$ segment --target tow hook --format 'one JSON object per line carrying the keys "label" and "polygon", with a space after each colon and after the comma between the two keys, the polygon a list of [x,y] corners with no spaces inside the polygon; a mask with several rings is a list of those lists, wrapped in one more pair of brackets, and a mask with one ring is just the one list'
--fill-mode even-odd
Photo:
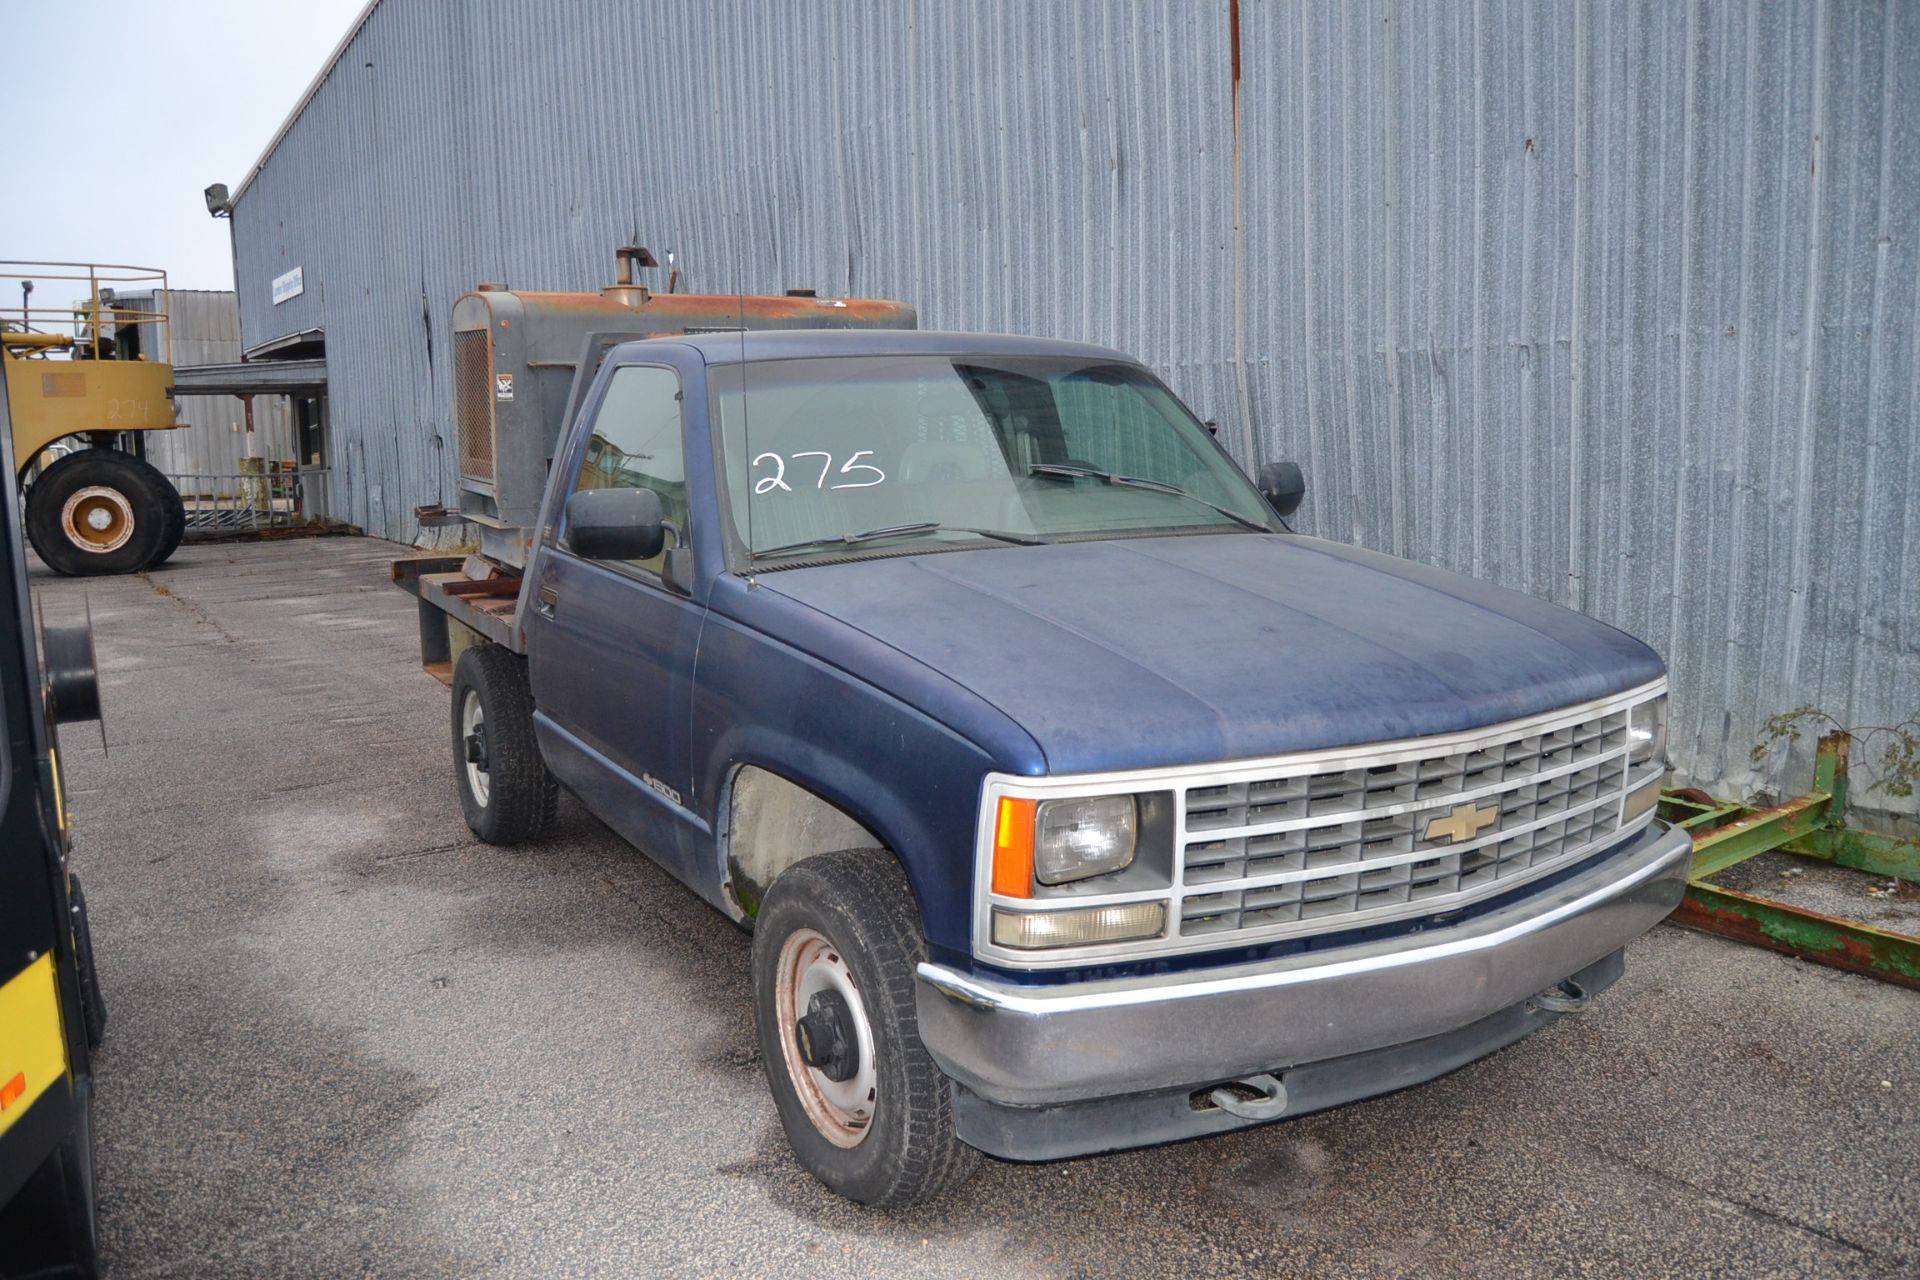
{"label": "tow hook", "polygon": [[1584,1011],[1592,1004],[1594,993],[1586,989],[1570,977],[1550,989],[1531,997],[1528,1003],[1530,1009],[1559,1014],[1575,1014]]}
{"label": "tow hook", "polygon": [[[1208,1097],[1215,1106],[1239,1118],[1258,1121],[1276,1118],[1284,1112],[1288,1104],[1288,1095],[1283,1082],[1269,1074],[1260,1074],[1231,1082],[1213,1089]],[[1233,1091],[1237,1088],[1252,1090],[1262,1096],[1246,1100]]]}

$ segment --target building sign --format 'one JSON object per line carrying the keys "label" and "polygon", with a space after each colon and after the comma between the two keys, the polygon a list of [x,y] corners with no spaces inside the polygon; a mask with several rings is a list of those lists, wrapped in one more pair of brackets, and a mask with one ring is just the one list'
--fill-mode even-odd
{"label": "building sign", "polygon": [[496,401],[512,401],[514,397],[513,373],[499,373],[494,375]]}
{"label": "building sign", "polygon": [[272,303],[278,305],[301,294],[303,290],[303,272],[301,267],[296,267],[274,278],[271,285]]}

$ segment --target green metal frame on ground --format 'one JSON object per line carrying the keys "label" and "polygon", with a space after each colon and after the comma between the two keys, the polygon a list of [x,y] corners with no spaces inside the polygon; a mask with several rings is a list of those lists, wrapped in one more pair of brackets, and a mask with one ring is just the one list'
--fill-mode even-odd
{"label": "green metal frame on ground", "polygon": [[1920,989],[1920,937],[1899,934],[1712,884],[1711,878],[1756,854],[1777,851],[1911,883],[1920,883],[1920,841],[1854,830],[1845,825],[1849,736],[1837,732],[1819,740],[1814,791],[1770,808],[1718,801],[1696,791],[1669,791],[1662,796],[1661,813],[1694,835],[1695,851],[1686,897],[1674,917],[1677,922],[1806,959]]}

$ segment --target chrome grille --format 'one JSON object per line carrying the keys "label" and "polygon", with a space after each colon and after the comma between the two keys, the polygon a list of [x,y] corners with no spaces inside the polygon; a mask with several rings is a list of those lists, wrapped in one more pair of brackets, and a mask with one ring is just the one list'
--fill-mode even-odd
{"label": "chrome grille", "polygon": [[[1595,849],[1620,831],[1621,800],[1627,785],[1628,713],[1624,706],[1546,730],[1481,742],[1477,749],[1369,764],[1359,751],[1350,760],[1221,784],[1186,787],[1178,879],[1178,936],[1191,938],[1259,930],[1263,937],[1323,931],[1420,913],[1544,874]],[[1430,829],[1455,821],[1467,824],[1450,832]]]}
{"label": "chrome grille", "polygon": [[[975,951],[981,956],[1030,968],[1057,968],[1094,960],[1215,951],[1288,939],[1339,934],[1396,921],[1447,926],[1467,907],[1576,865],[1637,835],[1655,819],[1653,805],[1664,771],[1665,681],[1658,679],[1617,694],[1484,728],[1254,759],[1043,777],[989,774],[982,788],[976,848]],[[1018,857],[1018,843],[999,843],[1022,819],[1015,804],[1111,794],[1134,795],[1140,835],[1135,862],[1126,870],[1058,887],[1029,883],[1030,893],[997,892],[1001,851]],[[1043,947],[1001,946],[991,933],[999,916],[1136,904],[1164,905],[1166,926],[1159,936]]]}

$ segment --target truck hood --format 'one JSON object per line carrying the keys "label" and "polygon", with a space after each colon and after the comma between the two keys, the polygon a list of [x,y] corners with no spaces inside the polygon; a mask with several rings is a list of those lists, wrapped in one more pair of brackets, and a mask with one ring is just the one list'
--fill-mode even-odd
{"label": "truck hood", "polygon": [[1349,546],[1296,536],[1231,534],[1057,544],[916,555],[801,568],[762,576],[758,584],[819,611],[943,673],[1023,726],[1057,774],[1234,759],[1451,732],[1543,712],[1631,688],[1663,675],[1662,660],[1645,644],[1582,614],[1474,580]]}

